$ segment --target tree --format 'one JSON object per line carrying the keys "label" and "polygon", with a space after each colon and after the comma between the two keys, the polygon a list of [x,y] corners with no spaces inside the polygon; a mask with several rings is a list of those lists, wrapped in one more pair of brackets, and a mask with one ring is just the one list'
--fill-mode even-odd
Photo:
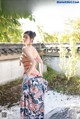
{"label": "tree", "polygon": [[22,35],[21,37],[22,33],[21,26],[19,22],[17,21],[19,20],[12,17],[4,17],[3,15],[1,16],[0,17],[0,42],[21,42],[21,39]]}
{"label": "tree", "polygon": [[59,34],[58,33],[50,34],[46,32],[45,33],[42,26],[37,26],[39,32],[43,42],[47,42],[45,43],[52,42],[58,42],[58,36]]}
{"label": "tree", "polygon": [[74,19],[68,20],[65,27],[66,27],[66,31],[68,34],[72,34],[70,35],[72,36],[76,39],[74,40],[79,42],[80,40],[80,18],[76,18],[78,19]]}
{"label": "tree", "polygon": [[[21,28],[21,25],[19,21],[19,18],[14,18],[14,16],[7,16],[1,15],[0,18],[0,42],[22,42],[22,32],[23,32]],[[30,15],[27,17],[31,20],[35,21],[35,18],[31,15]]]}

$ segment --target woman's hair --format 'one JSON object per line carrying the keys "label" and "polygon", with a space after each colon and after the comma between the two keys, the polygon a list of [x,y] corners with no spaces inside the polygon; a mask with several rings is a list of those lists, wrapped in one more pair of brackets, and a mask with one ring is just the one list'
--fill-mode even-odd
{"label": "woman's hair", "polygon": [[24,34],[28,34],[31,39],[35,39],[34,38],[36,35],[36,33],[32,31],[28,31],[24,32]]}

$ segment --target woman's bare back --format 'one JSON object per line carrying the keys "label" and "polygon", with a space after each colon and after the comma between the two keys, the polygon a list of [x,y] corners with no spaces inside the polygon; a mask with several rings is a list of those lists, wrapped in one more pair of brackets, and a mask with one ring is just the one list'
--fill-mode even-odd
{"label": "woman's bare back", "polygon": [[[20,57],[20,60],[24,67],[24,73],[25,75],[30,67],[31,67],[32,63],[28,57],[29,56],[25,56],[27,55],[22,51],[22,53]],[[36,64],[33,71],[32,71],[30,75],[37,76],[35,75],[40,75],[39,71],[36,69],[38,58],[37,60],[37,56],[36,49],[32,46],[31,47],[30,45],[29,52],[33,57],[34,60],[35,58]]]}

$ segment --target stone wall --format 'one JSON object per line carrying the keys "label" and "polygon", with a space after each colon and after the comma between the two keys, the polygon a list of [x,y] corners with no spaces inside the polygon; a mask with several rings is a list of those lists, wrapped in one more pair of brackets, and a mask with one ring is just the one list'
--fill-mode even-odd
{"label": "stone wall", "polygon": [[[0,85],[7,83],[7,82],[15,80],[19,78],[22,78],[24,70],[23,65],[22,63],[20,67],[19,62],[19,58],[17,59],[11,59],[13,60],[9,59],[11,60],[6,60],[0,61]],[[44,66],[44,72],[48,71],[47,70],[47,68],[45,64]]]}
{"label": "stone wall", "polygon": [[20,67],[19,63],[19,59],[12,59],[14,60],[10,60],[0,61],[0,85],[3,84],[8,83],[6,82],[11,81],[17,79],[17,78],[21,78],[23,74],[23,66],[21,65]]}

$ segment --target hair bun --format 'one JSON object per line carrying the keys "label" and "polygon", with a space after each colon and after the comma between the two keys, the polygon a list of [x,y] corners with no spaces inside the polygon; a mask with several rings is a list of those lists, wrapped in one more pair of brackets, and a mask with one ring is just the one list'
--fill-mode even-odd
{"label": "hair bun", "polygon": [[33,34],[34,38],[36,35],[36,33],[34,31]]}
{"label": "hair bun", "polygon": [[36,33],[32,31],[27,31],[25,32],[24,33],[24,34],[28,34],[32,40],[33,37],[33,40],[36,35]]}

